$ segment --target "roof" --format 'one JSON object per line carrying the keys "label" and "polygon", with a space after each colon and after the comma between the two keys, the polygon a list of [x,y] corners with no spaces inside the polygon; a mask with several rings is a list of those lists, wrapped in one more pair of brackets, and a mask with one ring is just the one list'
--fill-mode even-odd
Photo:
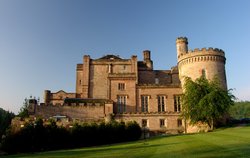
{"label": "roof", "polygon": [[104,99],[99,99],[85,98],[65,98],[64,101],[64,103],[107,103],[112,102],[112,100]]}
{"label": "roof", "polygon": [[115,55],[109,54],[110,55],[106,55],[98,59],[123,59],[121,58],[120,57]]}

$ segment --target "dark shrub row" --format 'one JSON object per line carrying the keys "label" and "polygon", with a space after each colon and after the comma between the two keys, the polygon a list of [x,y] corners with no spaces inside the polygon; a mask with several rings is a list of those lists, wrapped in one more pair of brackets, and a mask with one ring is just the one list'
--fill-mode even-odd
{"label": "dark shrub row", "polygon": [[0,142],[2,138],[2,135],[4,135],[6,130],[10,126],[12,118],[16,117],[15,116],[15,114],[11,112],[7,111],[3,110],[5,109],[0,108]]}
{"label": "dark shrub row", "polygon": [[49,125],[44,126],[42,120],[38,119],[35,123],[31,123],[26,125],[18,132],[14,134],[8,134],[6,138],[2,141],[2,150],[3,150],[10,154],[16,153],[27,152],[32,152],[52,150],[63,149],[75,148],[80,147],[100,145],[106,144],[115,143],[126,141],[130,141],[139,139],[141,135],[141,130],[139,126],[136,122],[130,122],[126,124],[123,122],[115,122],[105,123],[95,124],[97,123],[78,125],[80,124],[75,124],[72,128],[68,129],[62,127],[58,127],[55,122],[51,121]]}

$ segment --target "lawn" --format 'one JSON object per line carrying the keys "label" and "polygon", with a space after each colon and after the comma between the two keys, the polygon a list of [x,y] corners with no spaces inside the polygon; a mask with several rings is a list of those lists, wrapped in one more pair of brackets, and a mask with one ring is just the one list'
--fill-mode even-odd
{"label": "lawn", "polygon": [[49,152],[30,154],[24,154],[5,156],[2,158],[9,158],[11,157],[18,158],[82,158],[80,157],[88,158],[145,158],[182,157],[210,157],[233,157],[231,158],[240,157],[250,157],[250,126],[246,127],[236,127],[232,128],[220,129],[214,132],[197,134],[187,135],[169,136],[165,136],[149,139],[145,141],[144,140],[133,142],[106,146],[85,148],[70,150],[53,151]]}

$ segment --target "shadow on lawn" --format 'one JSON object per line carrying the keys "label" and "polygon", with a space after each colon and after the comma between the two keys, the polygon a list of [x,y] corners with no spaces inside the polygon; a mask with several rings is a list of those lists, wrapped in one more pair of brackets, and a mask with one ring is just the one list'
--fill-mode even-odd
{"label": "shadow on lawn", "polygon": [[59,152],[63,154],[64,153],[70,155],[78,155],[80,153],[86,154],[89,153],[94,153],[107,152],[112,151],[113,152],[121,150],[138,150],[142,149],[146,150],[150,148],[156,148],[166,146],[170,146],[178,144],[181,144],[179,143],[167,143],[151,144],[147,142],[140,142],[135,145],[127,146],[128,145],[119,147],[108,146],[92,148],[82,149],[77,149],[61,151],[54,152],[57,153]]}
{"label": "shadow on lawn", "polygon": [[[61,157],[67,157],[67,156],[71,157],[78,156],[85,156],[92,155],[96,153],[97,155],[101,155],[104,153],[108,153],[111,155],[114,153],[131,153],[135,152],[135,151],[139,153],[141,152],[145,157],[150,156],[146,154],[149,154],[162,157],[156,152],[157,153],[152,152],[157,150],[155,149],[162,148],[166,148],[169,146],[180,144],[181,143],[167,143],[151,144],[146,142],[144,142],[137,143],[139,144],[128,146],[115,147],[109,146],[102,147],[83,149],[74,150],[60,151],[54,152],[49,155],[53,156],[51,155],[57,155],[57,158],[60,158],[59,154],[63,156]],[[192,150],[187,151],[187,153],[184,152],[168,153],[168,151],[161,153],[163,157],[167,155],[171,155],[175,157],[227,157],[231,158],[238,157],[249,157],[250,153],[250,141],[249,143],[245,143],[236,145],[212,146],[206,145],[198,147],[200,148],[195,148]],[[134,158],[133,154],[130,156]],[[127,152],[122,152],[125,151]]]}
{"label": "shadow on lawn", "polygon": [[203,146],[198,149],[195,149],[189,152],[189,155],[193,155],[195,157],[216,157],[220,158],[222,157],[233,158],[238,157],[236,158],[243,157],[249,157],[250,155],[250,142],[249,144],[231,145],[219,146],[216,148],[207,146]]}

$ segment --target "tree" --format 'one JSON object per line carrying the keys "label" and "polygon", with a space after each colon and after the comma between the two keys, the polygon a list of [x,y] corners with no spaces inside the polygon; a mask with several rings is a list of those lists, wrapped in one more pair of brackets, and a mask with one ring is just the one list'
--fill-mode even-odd
{"label": "tree", "polygon": [[25,97],[23,104],[23,105],[20,109],[19,113],[18,114],[19,117],[24,118],[28,117],[29,116],[28,112],[29,100],[26,98]]}
{"label": "tree", "polygon": [[194,81],[192,81],[191,78],[185,78],[184,91],[184,93],[182,99],[182,108],[183,108],[182,112],[182,116],[183,116],[185,120],[189,120],[191,125],[192,124],[196,124],[200,122],[203,123],[208,124],[209,127],[213,130],[214,121],[216,121],[221,118],[223,118],[228,111],[230,106],[234,104],[234,99],[235,99],[234,95],[231,94],[231,90],[226,90],[222,89],[219,83],[217,78],[216,78],[211,81],[207,80],[204,76],[202,76]]}
{"label": "tree", "polygon": [[0,108],[0,140],[1,142],[2,135],[5,134],[6,129],[10,126],[12,118],[16,117],[15,116],[15,114],[11,112],[7,111],[3,110],[5,109]]}
{"label": "tree", "polygon": [[235,102],[235,105],[230,108],[229,111],[230,116],[235,119],[239,119],[239,120],[241,119],[250,118],[250,102],[248,101],[241,101],[239,102]]}

